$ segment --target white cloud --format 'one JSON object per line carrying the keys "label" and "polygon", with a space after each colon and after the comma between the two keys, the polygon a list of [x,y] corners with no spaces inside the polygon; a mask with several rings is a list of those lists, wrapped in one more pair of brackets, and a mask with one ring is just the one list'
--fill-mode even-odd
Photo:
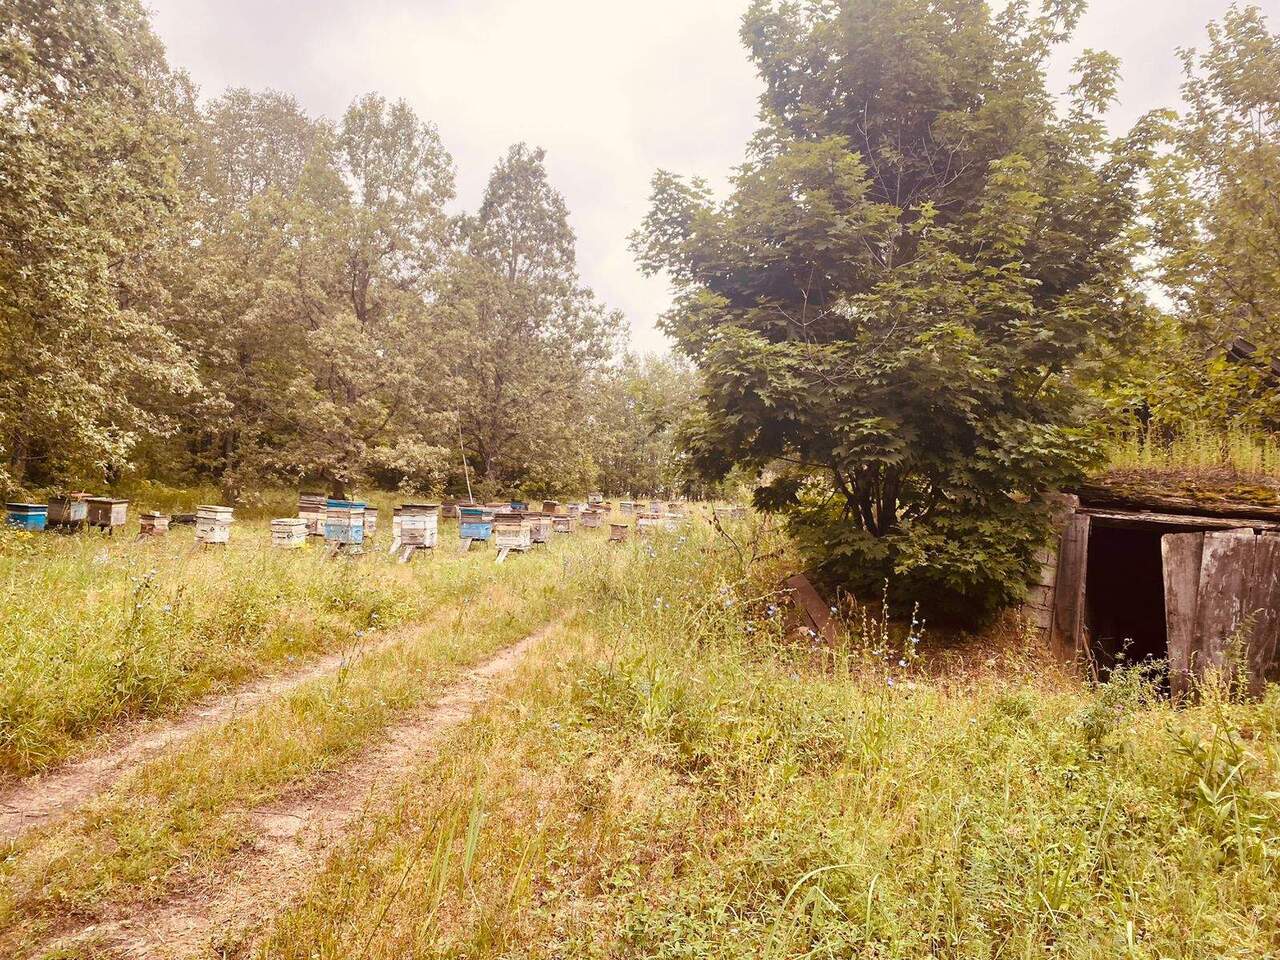
{"label": "white cloud", "polygon": [[[741,158],[754,125],[759,83],[737,37],[745,0],[437,0],[149,0],[173,65],[186,68],[209,96],[230,85],[275,88],[292,94],[313,113],[337,117],[353,98],[371,90],[408,100],[421,117],[436,123],[459,168],[459,203],[476,206],[490,169],[509,144],[521,139],[548,149],[548,172],[569,203],[584,277],[605,301],[627,313],[638,349],[661,349],[664,340],[652,324],[669,302],[665,282],[640,276],[625,246],[645,211],[649,179],[657,167],[706,176],[720,184]],[[1073,46],[1109,49],[1124,60],[1123,104],[1116,114],[1116,126],[1126,126],[1143,111],[1174,102],[1179,81],[1173,48],[1202,42],[1204,23],[1225,11],[1229,0],[1095,0]],[[1065,85],[1070,53],[1059,58],[1051,77],[1056,87]]]}

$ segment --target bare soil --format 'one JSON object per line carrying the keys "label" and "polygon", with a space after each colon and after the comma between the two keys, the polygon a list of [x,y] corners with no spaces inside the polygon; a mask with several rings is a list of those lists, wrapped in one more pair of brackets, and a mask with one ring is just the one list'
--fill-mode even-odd
{"label": "bare soil", "polygon": [[368,814],[388,809],[403,785],[406,772],[431,754],[432,749],[448,731],[465,721],[491,696],[493,687],[514,672],[530,648],[557,626],[550,624],[468,672],[438,699],[387,730],[381,742],[281,802],[251,811],[251,842],[211,874],[172,891],[160,901],[70,932],[50,948],[72,956],[77,947],[92,949],[93,955],[123,958],[220,958],[245,955],[268,921],[288,906],[333,846],[356,829]]}
{"label": "bare soil", "polygon": [[72,812],[89,798],[107,789],[126,774],[197,733],[237,717],[312,680],[334,673],[360,656],[379,651],[402,639],[408,630],[422,629],[422,624],[385,633],[367,644],[323,657],[298,670],[264,678],[228,694],[206,699],[171,719],[155,719],[127,724],[112,734],[105,748],[86,758],[0,787],[0,843],[16,839],[27,831],[49,823]]}

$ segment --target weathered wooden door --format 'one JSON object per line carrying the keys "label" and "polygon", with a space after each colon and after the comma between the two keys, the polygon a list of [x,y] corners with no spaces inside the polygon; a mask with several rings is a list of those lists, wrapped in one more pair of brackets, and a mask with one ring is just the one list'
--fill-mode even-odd
{"label": "weathered wooden door", "polygon": [[1172,685],[1175,693],[1185,692],[1190,680],[1211,668],[1230,676],[1238,668],[1245,669],[1250,687],[1257,693],[1275,670],[1280,649],[1280,536],[1272,534],[1257,535],[1251,528],[1202,533],[1172,534],[1162,537],[1166,610]]}
{"label": "weathered wooden door", "polygon": [[1071,516],[1064,530],[1059,553],[1055,584],[1053,619],[1051,634],[1053,650],[1064,662],[1076,663],[1087,650],[1086,629],[1085,591],[1091,522],[1091,516],[1077,513]]}

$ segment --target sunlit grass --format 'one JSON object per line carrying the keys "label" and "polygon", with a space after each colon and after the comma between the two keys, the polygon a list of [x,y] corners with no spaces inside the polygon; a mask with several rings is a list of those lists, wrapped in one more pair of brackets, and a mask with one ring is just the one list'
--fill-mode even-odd
{"label": "sunlit grass", "polygon": [[837,663],[786,637],[766,606],[746,604],[775,586],[777,569],[743,570],[734,552],[694,539],[682,549],[633,550],[594,571],[598,599],[559,648],[544,651],[505,698],[454,737],[453,747],[416,773],[402,805],[353,840],[274,930],[259,955],[274,958],[402,957],[795,958],[895,957],[1254,958],[1280,950],[1280,694],[1273,688],[1263,703],[1234,703],[1211,690],[1194,709],[1175,710],[1137,673],[1097,689],[1075,680],[986,670],[950,677],[933,671],[928,641],[917,663],[891,672],[851,651]]}
{"label": "sunlit grass", "polygon": [[1128,434],[1113,440],[1108,449],[1108,466],[1113,469],[1153,471],[1227,471],[1244,476],[1280,479],[1280,436],[1266,432],[1200,427],[1185,429],[1172,436],[1165,435],[1158,429],[1149,430],[1146,435]]}
{"label": "sunlit grass", "polygon": [[420,619],[446,597],[475,590],[495,576],[490,552],[461,556],[443,531],[441,555],[401,566],[377,548],[355,561],[326,560],[318,544],[294,552],[271,549],[267,523],[237,521],[228,548],[195,548],[191,527],[177,527],[164,539],[138,543],[134,526],[112,538],[93,532],[70,536],[0,532],[0,774],[22,774],[48,767],[123,720],[168,713],[211,691],[225,689],[267,671],[287,668],[317,653],[345,649],[366,632]]}

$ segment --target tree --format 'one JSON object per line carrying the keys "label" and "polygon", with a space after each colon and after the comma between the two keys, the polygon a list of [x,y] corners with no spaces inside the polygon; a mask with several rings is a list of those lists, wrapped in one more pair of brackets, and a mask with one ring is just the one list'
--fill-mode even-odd
{"label": "tree", "polygon": [[0,297],[0,453],[0,485],[18,487],[67,479],[100,479],[121,467],[143,436],[171,431],[175,423],[164,412],[173,399],[196,389],[194,373],[165,324],[163,292],[153,288],[154,270],[165,254],[178,200],[176,154],[181,132],[177,119],[182,84],[170,74],[142,7],[132,0],[92,0],[66,5],[53,17],[46,3],[12,0],[0,8]]}
{"label": "tree", "polygon": [[432,339],[431,302],[448,245],[450,225],[443,208],[453,193],[453,165],[434,127],[419,120],[403,102],[392,104],[373,94],[354,102],[337,128],[310,120],[290,98],[232,91],[206,109],[193,164],[194,230],[202,239],[189,264],[184,341],[198,360],[208,389],[189,410],[198,469],[214,472],[229,495],[264,479],[323,484],[338,495],[372,475],[407,487],[432,486],[440,480],[443,451],[429,441],[440,373]]}
{"label": "tree", "polygon": [[1130,281],[1137,156],[1126,145],[1109,143],[1099,115],[1114,96],[1115,60],[1097,52],[1081,56],[1069,110],[1060,117],[1042,79],[1046,58],[1070,33],[1084,5],[1050,1],[1037,16],[1017,1],[994,17],[982,0],[856,0],[799,4],[756,1],[744,20],[743,37],[765,83],[760,131],[725,203],[713,203],[704,185],[661,172],[655,177],[652,207],[633,244],[644,269],[669,272],[678,296],[663,326],[702,373],[707,404],[690,432],[694,461],[705,474],[720,478],[736,465],[770,473],[755,493],[760,508],[784,511],[824,570],[867,592],[896,575],[899,599],[919,599],[938,613],[972,621],[1019,597],[1046,532],[1044,494],[1081,473],[1095,452],[1086,430],[1078,374],[1093,356],[1132,333],[1139,305]]}
{"label": "tree", "polygon": [[454,263],[447,294],[442,299],[448,333],[441,347],[452,373],[449,392],[469,459],[484,490],[492,493],[520,488],[533,495],[585,488],[595,483],[596,471],[587,423],[591,377],[612,354],[622,318],[605,310],[582,284],[576,269],[575,241],[562,196],[548,183],[543,151],[517,143],[495,167],[477,215],[461,224],[465,247]]}
{"label": "tree", "polygon": [[[1204,418],[1240,426],[1280,423],[1280,407],[1269,362],[1280,354],[1280,35],[1270,33],[1258,7],[1231,8],[1220,22],[1210,24],[1207,50],[1183,50],[1185,112],[1159,111],[1146,120],[1151,138],[1164,146],[1153,159],[1146,213],[1151,224],[1159,279],[1173,303],[1177,324],[1168,331],[1171,348],[1160,364],[1146,367],[1141,378],[1143,399],[1164,424],[1174,427]],[[1244,338],[1257,348],[1251,359],[1240,355],[1230,364],[1223,359],[1236,338]]]}
{"label": "tree", "polygon": [[609,495],[676,495],[685,491],[690,480],[678,432],[687,413],[698,404],[697,375],[685,361],[660,355],[637,356],[627,353],[618,364],[599,375],[599,385],[595,393],[597,401],[589,417],[599,470],[599,487]]}

